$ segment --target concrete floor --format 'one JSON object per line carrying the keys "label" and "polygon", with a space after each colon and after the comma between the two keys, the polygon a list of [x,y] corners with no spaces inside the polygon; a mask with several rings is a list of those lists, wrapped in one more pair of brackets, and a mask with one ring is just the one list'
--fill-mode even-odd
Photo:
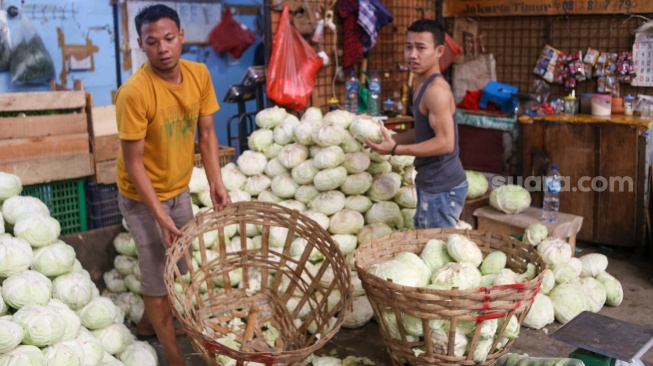
{"label": "concrete floor", "polygon": [[[604,307],[599,314],[653,328],[653,260],[639,257],[626,251],[585,245],[581,243],[578,247],[577,257],[592,252],[601,252],[609,256],[609,264],[608,271],[621,281],[624,291],[624,301],[619,307]],[[321,350],[317,353],[321,355],[336,355],[342,359],[348,356],[367,357],[377,365],[392,365],[379,333],[377,324],[373,321],[361,328],[352,330],[343,329]],[[524,328],[510,351],[537,357],[565,357],[576,348],[553,340],[547,336],[560,327],[560,323],[554,323],[545,330],[536,331]],[[179,340],[182,348],[187,357],[187,366],[206,365],[204,361],[196,355],[190,344],[188,338],[182,336]],[[649,350],[642,359],[649,365],[653,365],[653,350]],[[153,344],[159,351],[160,365],[167,366],[161,354],[159,345],[154,340]]]}

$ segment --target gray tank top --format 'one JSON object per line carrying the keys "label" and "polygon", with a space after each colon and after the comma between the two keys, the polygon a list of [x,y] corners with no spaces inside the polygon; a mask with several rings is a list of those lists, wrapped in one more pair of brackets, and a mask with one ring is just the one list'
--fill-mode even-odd
{"label": "gray tank top", "polygon": [[[414,162],[415,167],[417,171],[416,184],[419,188],[432,193],[440,193],[451,189],[466,181],[466,176],[459,157],[458,136],[458,128],[456,120],[454,115],[454,123],[455,143],[453,152],[444,155],[425,157],[417,157]],[[437,73],[430,76],[423,85],[414,102],[412,108],[414,117],[415,139],[415,143],[419,143],[435,137],[435,132],[431,127],[429,123],[428,117],[420,112],[419,107],[422,97],[427,87],[438,77],[443,77],[442,74]]]}

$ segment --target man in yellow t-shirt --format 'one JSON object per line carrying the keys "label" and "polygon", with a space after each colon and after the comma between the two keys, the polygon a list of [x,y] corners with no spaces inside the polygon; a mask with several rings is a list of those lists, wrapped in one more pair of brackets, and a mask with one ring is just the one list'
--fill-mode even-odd
{"label": "man in yellow t-shirt", "polygon": [[[198,131],[200,151],[209,182],[212,202],[221,208],[230,203],[229,195],[223,184],[218,159],[218,144],[212,116],[219,108],[209,72],[205,65],[180,59],[184,35],[176,11],[164,5],[152,5],[141,10],[135,19],[139,45],[149,59],[119,90],[116,97],[117,121],[122,150],[117,163],[117,182],[119,190],[119,207],[136,242],[145,310],[144,314],[136,329],[137,335],[146,336],[156,334],[162,345],[167,362],[170,366],[184,365],[183,356],[177,344],[171,310],[164,281],[165,250],[182,232],[178,229],[193,218],[188,186],[193,169],[195,136]],[[183,259],[179,264],[182,273],[188,269]]]}

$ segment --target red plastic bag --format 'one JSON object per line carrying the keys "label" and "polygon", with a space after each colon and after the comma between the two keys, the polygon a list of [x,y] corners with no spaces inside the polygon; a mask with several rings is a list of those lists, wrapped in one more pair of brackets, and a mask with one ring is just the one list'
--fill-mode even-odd
{"label": "red plastic bag", "polygon": [[267,96],[279,105],[299,111],[303,110],[310,98],[313,90],[317,73],[323,64],[323,60],[318,56],[310,45],[290,23],[288,6],[284,5],[277,32],[273,41],[266,87]]}
{"label": "red plastic bag", "polygon": [[444,72],[451,64],[455,59],[463,50],[461,46],[447,33],[445,33],[445,43],[444,41],[445,50],[443,56],[439,59],[440,72]]}
{"label": "red plastic bag", "polygon": [[256,31],[245,29],[233,17],[229,8],[227,6],[223,12],[221,21],[215,26],[209,35],[209,42],[216,52],[228,51],[234,58],[240,58],[247,48],[251,46],[256,41]]}

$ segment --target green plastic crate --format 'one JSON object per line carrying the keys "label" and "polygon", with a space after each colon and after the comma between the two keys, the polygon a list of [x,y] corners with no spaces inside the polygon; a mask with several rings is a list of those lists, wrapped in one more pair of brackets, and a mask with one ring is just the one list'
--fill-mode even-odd
{"label": "green plastic crate", "polygon": [[84,178],[68,180],[58,181],[47,183],[24,186],[21,195],[26,196],[32,196],[38,198],[45,203],[49,210],[52,217],[58,220],[61,226],[61,235],[73,234],[87,231],[86,209],[84,187]]}

